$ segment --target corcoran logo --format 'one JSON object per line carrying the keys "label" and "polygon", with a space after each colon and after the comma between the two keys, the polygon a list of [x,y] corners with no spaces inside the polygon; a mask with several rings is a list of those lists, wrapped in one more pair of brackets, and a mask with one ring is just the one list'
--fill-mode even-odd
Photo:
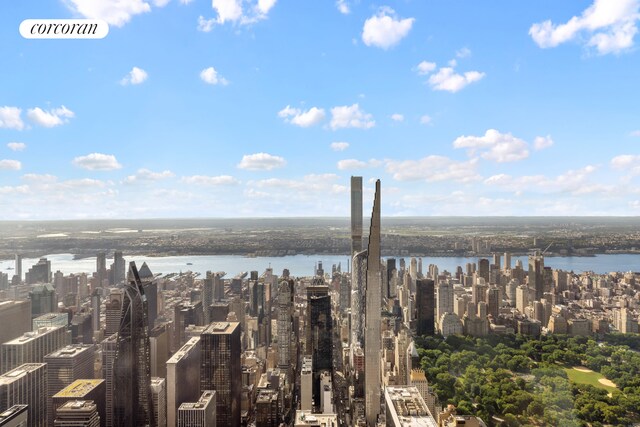
{"label": "corcoran logo", "polygon": [[24,38],[31,39],[101,39],[107,36],[109,29],[108,25],[104,20],[88,19],[28,19],[21,22],[19,29],[20,33]]}

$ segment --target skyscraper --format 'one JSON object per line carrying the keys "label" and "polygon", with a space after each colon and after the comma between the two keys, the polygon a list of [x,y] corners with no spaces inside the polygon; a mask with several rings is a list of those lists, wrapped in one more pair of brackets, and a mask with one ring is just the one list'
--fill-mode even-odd
{"label": "skyscraper", "polygon": [[1,372],[6,372],[19,366],[26,363],[42,363],[46,355],[67,345],[70,344],[70,336],[67,331],[65,326],[58,326],[54,327],[42,327],[35,331],[26,333],[22,336],[2,344],[1,349]]}
{"label": "skyscraper", "polygon": [[200,336],[192,338],[173,355],[167,362],[167,427],[175,427],[177,422],[177,411],[181,403],[186,402],[193,402],[198,398],[200,386],[200,360],[201,356],[200,341]]}
{"label": "skyscraper", "polygon": [[73,382],[55,394],[52,398],[54,414],[57,408],[69,401],[80,400],[92,400],[97,406],[97,411],[100,417],[100,426],[106,426],[106,392],[105,381],[100,379],[80,379]]}
{"label": "skyscraper", "polygon": [[364,250],[353,254],[352,263],[351,298],[351,321],[350,342],[352,349],[363,344],[364,340],[364,320],[366,271],[368,251]]}
{"label": "skyscraper", "polygon": [[18,277],[18,278],[19,283],[22,279],[22,267],[23,255],[19,254],[15,254],[15,260],[14,275]]}
{"label": "skyscraper", "polygon": [[94,369],[94,357],[95,353],[93,345],[70,345],[52,352],[44,357],[44,362],[47,363],[48,371],[47,398],[47,409],[49,425],[52,425],[55,417],[55,411],[53,407],[53,396],[67,386],[76,380],[81,379],[88,379],[93,377]]}
{"label": "skyscraper", "polygon": [[376,425],[378,416],[380,412],[381,382],[380,377],[381,373],[380,366],[381,334],[380,330],[381,320],[381,298],[382,276],[380,257],[381,257],[381,207],[380,180],[376,180],[375,192],[369,237],[367,266],[365,324],[365,414],[368,426],[372,427]]}
{"label": "skyscraper", "polygon": [[151,379],[151,389],[152,395],[155,425],[159,427],[167,427],[167,395],[166,382],[165,378],[153,377]]}
{"label": "skyscraper", "polygon": [[68,401],[57,409],[55,417],[55,422],[50,423],[49,426],[62,427],[72,426],[77,427],[100,427],[100,417],[98,413],[97,406],[93,401],[73,400],[75,401]]}
{"label": "skyscraper", "polygon": [[362,245],[363,211],[363,200],[362,181],[362,177],[358,176],[352,176],[351,179],[351,255],[362,250]]}
{"label": "skyscraper", "polygon": [[529,284],[530,293],[533,297],[533,301],[539,301],[543,298],[544,290],[544,258],[539,251],[536,251],[534,255],[529,255],[528,286]]}
{"label": "skyscraper", "polygon": [[489,284],[490,280],[490,263],[488,259],[484,258],[483,258],[478,261],[478,276],[484,279],[486,284]]}
{"label": "skyscraper", "polygon": [[155,427],[151,391],[150,358],[150,348],[147,313],[148,313],[147,300],[135,262],[130,262],[130,281],[125,288],[120,325],[117,338],[117,349],[113,368],[114,382],[113,397],[114,425],[121,426],[146,426]]}
{"label": "skyscraper", "polygon": [[416,284],[417,286],[416,298],[417,318],[417,335],[434,335],[435,331],[434,315],[435,305],[435,297],[434,280],[430,279],[418,279]]}
{"label": "skyscraper", "polygon": [[27,363],[0,375],[0,412],[5,410],[16,404],[24,404],[28,405],[28,427],[47,427],[46,410],[47,386],[47,365],[44,363]]}
{"label": "skyscraper", "polygon": [[106,427],[111,427],[115,426],[113,409],[114,407],[114,365],[117,349],[117,343],[118,337],[116,332],[106,338],[101,342],[102,352],[102,371],[105,382],[106,393],[105,397],[106,415]]}
{"label": "skyscraper", "polygon": [[240,324],[236,322],[214,322],[209,325],[201,335],[200,345],[201,349],[200,374],[200,393],[210,390],[216,390],[216,426],[221,427],[240,427],[241,395],[241,359]]}
{"label": "skyscraper", "polygon": [[332,331],[333,329],[331,311],[331,300],[328,287],[323,285],[307,286],[307,310],[308,315],[307,344],[306,353],[312,355],[313,384],[313,392],[315,404],[319,402],[320,386],[320,375],[322,371],[331,370],[332,366]]}
{"label": "skyscraper", "polygon": [[208,427],[216,425],[221,425],[217,422],[216,405],[217,395],[216,391],[210,390],[205,390],[197,402],[186,402],[181,404],[178,410],[178,416],[177,427]]}
{"label": "skyscraper", "polygon": [[101,287],[105,283],[103,283],[107,276],[106,257],[106,253],[101,252],[96,255],[96,276],[97,286]]}
{"label": "skyscraper", "polygon": [[283,280],[280,284],[278,290],[278,306],[277,323],[278,345],[278,367],[284,370],[288,375],[291,364],[291,335],[293,300],[293,293],[292,291],[293,281]]}
{"label": "skyscraper", "polygon": [[454,313],[454,295],[453,286],[450,282],[446,281],[441,281],[437,286],[437,295],[436,316],[439,323],[439,328],[442,333],[443,328],[440,323],[443,315],[447,313]]}

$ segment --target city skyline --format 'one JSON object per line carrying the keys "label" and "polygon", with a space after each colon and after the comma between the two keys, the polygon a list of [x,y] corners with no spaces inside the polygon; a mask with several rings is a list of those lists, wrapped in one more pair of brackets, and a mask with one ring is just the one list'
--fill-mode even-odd
{"label": "city skyline", "polygon": [[[635,44],[640,5],[639,0],[589,0],[560,4],[552,1],[505,4],[498,10],[484,2],[466,3],[462,8],[426,2],[329,1],[309,3],[263,1],[115,1],[53,0],[43,2],[26,1],[3,6],[0,31],[5,59],[0,75],[0,202],[12,206],[0,215],[0,220],[110,218],[348,216],[349,175],[363,175],[364,211],[371,209],[374,176],[385,182],[385,216],[576,215],[640,215],[640,195],[637,190],[640,131],[637,101],[640,89],[630,85],[640,66]],[[24,18],[101,18],[110,23],[110,33],[104,40],[26,40],[17,31]]]}

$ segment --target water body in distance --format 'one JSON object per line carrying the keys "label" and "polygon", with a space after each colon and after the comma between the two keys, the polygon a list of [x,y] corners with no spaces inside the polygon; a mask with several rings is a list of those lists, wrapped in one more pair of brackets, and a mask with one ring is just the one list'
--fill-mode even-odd
{"label": "water body in distance", "polygon": [[[268,266],[279,276],[286,267],[295,276],[308,276],[313,275],[315,263],[322,261],[324,271],[330,273],[332,265],[341,263],[342,271],[347,271],[349,260],[348,256],[330,255],[300,255],[280,257],[248,257],[229,255],[195,256],[167,256],[163,257],[133,256],[129,257],[125,255],[126,262],[135,261],[139,266],[146,261],[153,273],[169,274],[190,271],[203,275],[208,271],[225,271],[228,277],[232,277],[241,272],[258,271],[261,275]],[[640,254],[603,254],[590,257],[545,257],[545,266],[580,273],[584,271],[591,271],[601,274],[617,271],[623,272],[632,271],[640,271]],[[65,274],[78,273],[94,273],[96,268],[96,257],[74,260],[72,254],[50,254],[45,257],[51,261],[51,272],[59,270]],[[454,272],[458,265],[464,269],[468,262],[477,262],[478,257],[423,257],[423,271],[427,271],[429,263],[437,265],[440,271]],[[14,264],[13,260],[0,261],[0,270],[12,277]],[[528,258],[524,256],[512,257],[512,268],[518,259],[522,261],[524,269],[528,270]],[[36,259],[23,259],[23,273],[39,260]],[[408,265],[410,258],[404,257]],[[107,266],[113,261],[108,259]]]}

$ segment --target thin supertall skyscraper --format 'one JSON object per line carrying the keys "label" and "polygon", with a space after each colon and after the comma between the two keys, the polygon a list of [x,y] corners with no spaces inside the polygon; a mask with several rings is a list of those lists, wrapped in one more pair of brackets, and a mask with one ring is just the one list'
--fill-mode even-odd
{"label": "thin supertall skyscraper", "polygon": [[381,292],[382,286],[381,255],[380,244],[381,246],[380,180],[376,180],[375,193],[372,213],[368,247],[367,273],[366,288],[365,334],[365,414],[368,427],[375,427],[380,410],[381,386],[380,373],[381,325]]}
{"label": "thin supertall skyscraper", "polygon": [[117,349],[113,369],[113,400],[114,426],[144,426],[155,427],[151,387],[150,362],[150,344],[148,332],[147,305],[147,298],[135,262],[130,262],[130,281],[124,290],[121,319],[117,337]]}
{"label": "thin supertall skyscraper", "polygon": [[362,251],[362,240],[363,218],[363,200],[362,181],[362,177],[358,176],[352,176],[351,179],[351,257],[354,253]]}

